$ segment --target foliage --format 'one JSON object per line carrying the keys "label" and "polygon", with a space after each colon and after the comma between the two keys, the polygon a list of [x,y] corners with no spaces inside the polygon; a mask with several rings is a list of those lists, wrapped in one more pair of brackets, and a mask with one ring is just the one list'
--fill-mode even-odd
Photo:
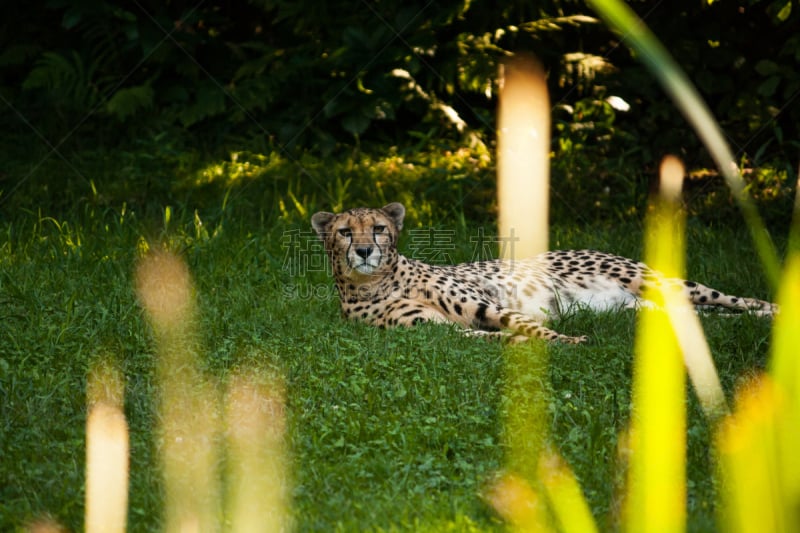
{"label": "foliage", "polygon": [[[512,3],[500,8],[486,1],[436,3],[364,2],[359,10],[344,2],[261,0],[248,3],[118,2],[49,0],[44,10],[33,4],[17,5],[0,28],[2,95],[8,106],[20,112],[39,131],[67,132],[81,124],[85,134],[96,129],[132,134],[185,128],[217,141],[236,135],[262,136],[286,146],[299,145],[330,151],[339,143],[370,139],[383,143],[408,143],[410,131],[421,135],[432,128],[439,136],[466,130],[477,132],[487,141],[492,138],[498,61],[518,50],[532,50],[546,63],[554,103],[575,109],[574,124],[581,124],[580,102],[618,96],[632,106],[615,123],[614,153],[630,154],[625,138],[639,139],[637,165],[650,165],[666,152],[683,152],[691,167],[707,164],[684,124],[633,55],[593,18],[582,3],[567,0],[542,2],[535,7]],[[800,38],[791,32],[800,15],[789,0],[750,0],[746,2],[695,2],[681,5],[633,3],[700,88],[739,151],[760,163],[778,160],[794,162],[797,150],[798,106],[789,105],[800,90]]]}

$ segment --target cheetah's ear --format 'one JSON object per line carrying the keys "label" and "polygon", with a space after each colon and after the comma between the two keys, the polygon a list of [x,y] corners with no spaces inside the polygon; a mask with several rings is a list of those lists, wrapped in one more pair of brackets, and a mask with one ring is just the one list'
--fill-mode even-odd
{"label": "cheetah's ear", "polygon": [[403,205],[397,202],[392,203],[388,204],[381,209],[392,221],[394,223],[398,230],[402,230],[403,225],[403,221],[405,214],[405,209]]}
{"label": "cheetah's ear", "polygon": [[312,216],[311,221],[312,226],[315,231],[321,239],[324,239],[325,235],[330,224],[336,215],[332,213],[328,212],[317,212]]}

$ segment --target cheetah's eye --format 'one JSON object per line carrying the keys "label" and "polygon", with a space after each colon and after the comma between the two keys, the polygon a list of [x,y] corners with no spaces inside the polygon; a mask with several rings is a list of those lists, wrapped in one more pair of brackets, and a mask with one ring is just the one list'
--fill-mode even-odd
{"label": "cheetah's eye", "polygon": [[352,232],[350,228],[342,228],[338,230],[338,234],[343,237],[349,238],[352,234]]}
{"label": "cheetah's eye", "polygon": [[387,229],[385,225],[375,225],[373,228],[373,233],[377,234],[384,233],[386,230]]}

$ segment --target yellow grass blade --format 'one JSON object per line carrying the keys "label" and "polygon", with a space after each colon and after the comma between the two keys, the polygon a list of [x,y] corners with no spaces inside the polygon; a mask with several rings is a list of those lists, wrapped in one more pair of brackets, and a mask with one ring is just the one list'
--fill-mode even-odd
{"label": "yellow grass blade", "polygon": [[160,436],[159,450],[163,469],[165,488],[165,531],[216,531],[221,513],[218,477],[215,469],[219,462],[216,442],[218,434],[219,417],[217,397],[213,386],[197,368],[196,354],[198,350],[196,336],[194,290],[187,266],[182,259],[167,251],[152,251],[139,262],[136,273],[137,294],[154,330],[158,357],[157,371],[159,384]]}
{"label": "yellow grass blade", "polygon": [[[780,472],[787,505],[797,507],[800,503],[800,358],[798,354],[800,346],[800,275],[800,252],[796,251],[788,259],[777,300],[781,311],[775,318],[773,331],[772,356],[770,364],[770,372],[784,404],[779,421],[779,450]],[[800,531],[800,515],[794,513],[792,527]]]}
{"label": "yellow grass blade", "polygon": [[[546,532],[555,528],[551,520],[554,514],[564,531],[594,531],[594,523],[577,481],[569,468],[555,452],[545,452],[549,424],[547,420],[543,385],[546,379],[547,347],[542,341],[506,348],[506,381],[504,423],[504,441],[508,451],[507,472],[491,489],[488,500],[514,531]],[[539,63],[531,57],[516,57],[503,67],[500,96],[498,135],[498,164],[499,228],[502,258],[509,259],[531,257],[548,250],[548,229],[550,125],[549,100],[543,71]],[[547,499],[540,493],[543,486],[547,494]]]}
{"label": "yellow grass blade", "polygon": [[509,525],[512,531],[519,533],[547,533],[553,530],[550,525],[548,518],[546,505],[539,493],[533,490],[527,481],[513,474],[505,474],[491,487],[487,495],[487,500],[498,513]]}
{"label": "yellow grass blade", "polygon": [[728,407],[714,363],[698,317],[693,308],[682,296],[673,294],[666,297],[666,309],[672,329],[675,333],[693,389],[707,418],[713,422],[728,413]]}
{"label": "yellow grass blade", "polygon": [[[628,531],[660,531],[679,532],[685,530],[685,447],[686,443],[685,384],[683,364],[678,344],[667,314],[663,307],[667,298],[663,287],[655,289],[647,295],[661,307],[643,310],[640,314],[636,340],[633,394],[633,419],[631,433],[632,461],[630,465],[626,503],[626,523]],[[646,263],[670,277],[680,277],[683,270],[683,223],[677,213],[674,190],[667,190],[648,219],[646,229]]]}
{"label": "yellow grass blade", "polygon": [[770,374],[753,381],[737,393],[736,411],[721,424],[716,437],[719,459],[719,474],[722,484],[719,509],[720,521],[728,531],[800,531],[800,516],[797,511],[800,500],[800,380],[800,360],[797,356],[800,342],[800,255],[795,251],[788,259],[778,294],[780,313],[775,317]]}
{"label": "yellow grass blade", "polygon": [[544,487],[546,494],[560,531],[567,533],[593,533],[597,531],[597,527],[577,480],[573,472],[557,452],[550,450],[542,454],[539,465],[539,477]]}
{"label": "yellow grass blade", "polygon": [[277,532],[290,530],[288,507],[289,503],[288,472],[285,444],[286,424],[284,390],[278,382],[262,383],[252,376],[238,376],[233,381],[226,396],[226,433],[229,456],[228,480],[229,492],[226,511],[231,531],[237,533]]}
{"label": "yellow grass blade", "polygon": [[[547,249],[550,160],[550,109],[543,69],[532,57],[518,56],[501,67],[497,135],[497,185],[499,212],[498,223],[501,257],[508,259],[531,257]],[[509,450],[506,468],[514,474],[507,474],[494,486],[490,500],[500,514],[518,531],[541,531],[549,528],[543,501],[531,485],[535,481],[538,458],[547,435],[541,385],[546,375],[547,350],[543,343],[533,342],[523,346],[510,346],[505,350],[506,364],[504,439]]]}
{"label": "yellow grass blade", "polygon": [[796,414],[800,415],[800,358],[797,351],[800,346],[800,332],[798,328],[800,324],[800,252],[795,252],[788,258],[777,300],[781,310],[774,320],[772,351],[770,370],[775,381],[792,403],[791,408]]}
{"label": "yellow grass blade", "polygon": [[779,480],[779,466],[776,442],[776,419],[780,407],[776,389],[769,378],[763,377],[738,392],[735,412],[721,424],[717,434],[717,444],[721,485],[720,521],[727,531],[738,532],[787,531],[783,513],[790,510],[785,507]]}
{"label": "yellow grass blade", "polygon": [[[534,58],[519,55],[502,66],[498,110],[498,187],[500,256],[506,259],[530,257],[547,250],[548,238],[549,152],[550,109],[543,69]],[[542,498],[535,489],[538,459],[548,435],[542,386],[546,378],[547,352],[544,343],[534,341],[521,346],[510,346],[505,350],[506,370],[504,424],[504,439],[508,453],[506,468],[510,471],[493,488],[489,500],[515,531],[547,531],[550,527]]]}
{"label": "yellow grass blade", "polygon": [[89,413],[87,419],[86,463],[85,529],[86,533],[123,533],[126,528],[128,496],[129,461],[129,442],[128,427],[122,410],[123,380],[117,371],[107,366],[97,365],[89,375],[88,394]]}
{"label": "yellow grass blade", "polygon": [[[712,357],[699,320],[694,308],[679,291],[666,291],[663,295],[665,309],[679,345],[690,380],[706,415],[710,421],[715,421],[720,417],[728,413],[727,404]],[[683,234],[684,219],[679,207],[681,187],[685,173],[683,165],[677,158],[669,156],[662,161],[660,172],[662,201],[674,207],[663,212],[662,216],[669,217],[674,227],[672,232],[675,245],[671,253],[675,255],[675,270],[667,273],[671,277],[684,277]]]}
{"label": "yellow grass blade", "polygon": [[498,225],[500,242],[507,244],[500,249],[501,257],[508,259],[531,257],[548,249],[548,232],[550,155],[550,112],[549,99],[543,69],[534,58],[519,56],[503,65],[499,97],[498,120],[498,144],[497,155],[499,216]]}

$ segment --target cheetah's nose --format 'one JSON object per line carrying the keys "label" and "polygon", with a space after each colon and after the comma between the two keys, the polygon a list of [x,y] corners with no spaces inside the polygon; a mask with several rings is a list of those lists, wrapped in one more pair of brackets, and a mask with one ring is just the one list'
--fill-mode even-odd
{"label": "cheetah's nose", "polygon": [[369,247],[357,247],[355,250],[356,254],[360,257],[366,260],[371,254],[373,249],[371,246],[367,246]]}

